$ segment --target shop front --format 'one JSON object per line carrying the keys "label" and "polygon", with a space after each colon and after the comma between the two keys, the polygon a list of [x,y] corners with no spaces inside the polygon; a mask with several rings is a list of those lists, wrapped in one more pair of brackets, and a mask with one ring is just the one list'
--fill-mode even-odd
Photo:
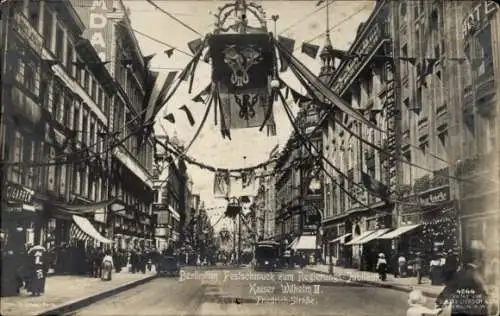
{"label": "shop front", "polygon": [[408,198],[402,204],[402,210],[399,222],[399,226],[395,231],[381,237],[383,239],[391,240],[392,249],[399,255],[403,254],[407,260],[413,260],[418,252],[422,257],[426,267],[433,257],[441,257],[450,251],[458,252],[459,250],[457,213],[456,202],[450,199],[450,189],[448,185],[443,186],[430,189]]}
{"label": "shop front", "polygon": [[23,252],[28,244],[32,245],[40,243],[41,230],[43,225],[43,215],[42,217],[43,206],[34,200],[34,191],[24,186],[10,182],[8,182],[3,189],[4,195],[2,206],[2,219],[1,223],[2,243],[5,250],[9,250],[15,253]]}

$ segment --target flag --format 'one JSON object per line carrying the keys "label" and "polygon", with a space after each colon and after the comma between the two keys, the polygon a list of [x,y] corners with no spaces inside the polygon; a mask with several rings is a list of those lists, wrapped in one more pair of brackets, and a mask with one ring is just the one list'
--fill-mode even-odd
{"label": "flag", "polygon": [[361,172],[361,181],[367,190],[373,194],[378,197],[386,197],[388,194],[388,187],[386,186],[382,183],[374,179],[368,174],[362,171]]}
{"label": "flag", "polygon": [[269,94],[267,90],[257,89],[249,90],[244,93],[233,93],[220,89],[219,91],[221,106],[221,119],[223,119],[225,127],[238,129],[245,128],[261,127],[265,121],[270,106],[269,101]]}
{"label": "flag", "polygon": [[[286,49],[290,52],[293,52],[295,44],[295,40],[288,38],[280,36],[278,36],[278,40],[283,46]],[[285,72],[288,68],[288,64],[285,58],[282,58],[281,54],[279,57],[280,63],[280,72]]]}
{"label": "flag", "polygon": [[158,111],[160,110],[159,108],[164,105],[165,99],[175,79],[178,72],[176,71],[172,71],[167,74],[167,76],[162,87],[159,92],[155,102],[155,106],[156,106]]}
{"label": "flag", "polygon": [[317,6],[319,6],[326,2],[326,0],[319,0],[316,5]]}
{"label": "flag", "polygon": [[317,45],[312,44],[304,42],[302,45],[302,49],[301,52],[305,54],[314,59],[315,59],[317,55],[319,50],[319,46]]}
{"label": "flag", "polygon": [[186,105],[184,105],[179,108],[179,109],[185,112],[191,126],[193,126],[195,123],[195,121],[192,115],[192,114],[189,109],[188,109]]}
{"label": "flag", "polygon": [[175,123],[175,118],[173,114],[171,113],[167,114],[164,118],[166,120],[167,120],[172,123]]}
{"label": "flag", "polygon": [[248,171],[243,171],[241,174],[242,185],[242,189],[247,189],[254,186],[255,180],[255,171],[253,170],[246,170]]}
{"label": "flag", "polygon": [[268,89],[269,76],[273,74],[273,49],[271,40],[269,34],[222,34],[220,35],[215,35],[209,38],[209,44],[212,61],[212,81],[220,85],[222,89],[230,93],[244,93],[250,90]]}
{"label": "flag", "polygon": [[188,46],[190,51],[194,54],[196,54],[202,46],[203,42],[201,38],[199,38],[192,41],[188,42]]}
{"label": "flag", "polygon": [[169,58],[173,55],[174,49],[175,48],[171,48],[164,51],[164,52]]}
{"label": "flag", "polygon": [[214,196],[219,198],[224,197],[228,197],[230,193],[230,175],[228,171],[216,171],[214,175]]}
{"label": "flag", "polygon": [[152,72],[150,79],[146,88],[146,94],[147,98],[145,98],[146,104],[146,111],[144,121],[148,123],[153,121],[163,105],[164,105],[166,96],[170,89],[178,72],[176,71],[169,72]]}

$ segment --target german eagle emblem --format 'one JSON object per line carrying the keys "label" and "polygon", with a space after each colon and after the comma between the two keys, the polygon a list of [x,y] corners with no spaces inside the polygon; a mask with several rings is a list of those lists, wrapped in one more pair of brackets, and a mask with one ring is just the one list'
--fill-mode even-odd
{"label": "german eagle emblem", "polygon": [[248,84],[250,79],[249,80],[248,70],[254,65],[259,63],[262,59],[262,54],[251,46],[245,48],[239,52],[237,50],[235,45],[229,45],[223,50],[224,58],[224,62],[231,68],[232,72],[230,80],[232,84],[238,87],[241,87]]}

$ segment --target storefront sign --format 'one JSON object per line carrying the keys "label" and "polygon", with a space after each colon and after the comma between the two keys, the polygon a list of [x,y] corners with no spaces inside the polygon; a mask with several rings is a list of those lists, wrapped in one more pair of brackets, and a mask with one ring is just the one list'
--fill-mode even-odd
{"label": "storefront sign", "polygon": [[43,38],[31,24],[25,16],[21,13],[17,12],[14,16],[12,20],[12,29],[18,33],[20,37],[24,39],[33,50],[39,53],[41,52],[43,45]]}
{"label": "storefront sign", "polygon": [[498,5],[493,1],[480,1],[467,16],[464,20],[463,25],[463,38],[466,39],[470,35],[476,31],[484,24],[485,24],[492,14],[498,9]]}
{"label": "storefront sign", "polygon": [[34,191],[30,189],[17,184],[12,183],[8,183],[6,186],[6,198],[8,202],[19,202],[27,204],[32,204],[33,194],[34,196]]}
{"label": "storefront sign", "polygon": [[450,193],[449,186],[445,186],[445,187],[440,188],[426,192],[423,193],[419,195],[419,203],[423,205],[434,204],[439,203],[446,202],[450,200]]}
{"label": "storefront sign", "polygon": [[112,1],[108,0],[94,0],[90,8],[88,34],[91,43],[97,52],[102,62],[108,61],[110,57],[108,53],[110,48],[107,46],[110,46],[109,39],[109,25],[108,20],[106,16],[112,6]]}
{"label": "storefront sign", "polygon": [[352,80],[360,70],[364,63],[366,63],[371,54],[380,46],[384,39],[384,33],[382,29],[383,23],[375,23],[369,26],[369,33],[366,34],[360,45],[354,50],[352,58],[348,58],[347,64],[341,69],[341,73],[333,85],[333,90],[337,93],[341,94],[351,83]]}

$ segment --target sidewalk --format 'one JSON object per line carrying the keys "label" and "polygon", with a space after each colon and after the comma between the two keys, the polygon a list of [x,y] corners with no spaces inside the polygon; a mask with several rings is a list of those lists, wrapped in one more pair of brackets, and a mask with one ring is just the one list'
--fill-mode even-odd
{"label": "sidewalk", "polygon": [[[421,290],[424,295],[431,298],[436,298],[444,288],[444,286],[439,286],[431,285],[429,278],[422,278],[422,284],[417,284],[417,277],[399,278],[394,278],[393,274],[388,274],[386,282],[378,279],[378,274],[374,272],[360,271],[356,269],[351,269],[334,266],[333,271],[334,276],[352,281],[380,287],[388,288],[406,292],[409,292],[414,289]],[[327,265],[313,265],[311,266],[307,266],[306,269],[313,272],[328,274],[329,266]]]}
{"label": "sidewalk", "polygon": [[52,276],[46,279],[45,293],[41,296],[35,297],[30,296],[25,290],[21,290],[21,295],[14,297],[2,297],[0,304],[1,305],[0,312],[1,315],[37,315],[46,313],[67,304],[74,304],[78,302],[95,299],[96,296],[106,296],[109,292],[123,290],[147,281],[155,277],[155,273],[153,272],[134,274],[124,271],[113,274],[111,281],[103,281],[99,278],[93,278],[82,276]]}

